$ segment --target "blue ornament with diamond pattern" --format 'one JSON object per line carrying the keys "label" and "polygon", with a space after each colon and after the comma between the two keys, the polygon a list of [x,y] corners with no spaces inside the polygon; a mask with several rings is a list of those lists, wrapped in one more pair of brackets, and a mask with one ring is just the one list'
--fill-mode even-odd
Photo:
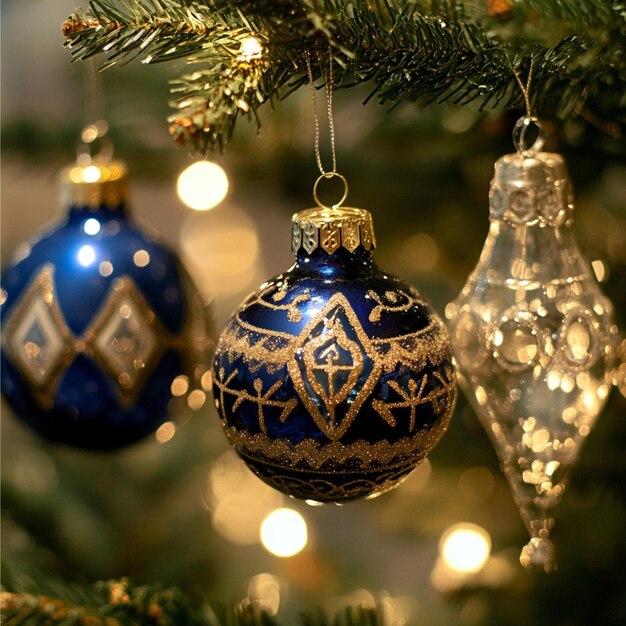
{"label": "blue ornament with diamond pattern", "polygon": [[370,213],[358,208],[311,209],[294,214],[292,242],[297,261],[291,269],[261,285],[233,315],[219,339],[213,364],[214,398],[228,439],[253,472],[270,485],[291,496],[318,502],[341,502],[360,497],[373,497],[394,488],[420,463],[445,432],[454,408],[456,388],[449,341],[442,321],[413,288],[382,271],[373,261],[374,235]]}
{"label": "blue ornament with diamond pattern", "polygon": [[172,383],[178,380],[178,388],[192,385],[206,367],[209,344],[204,308],[199,295],[174,253],[144,234],[127,215],[127,170],[121,161],[70,167],[63,175],[64,204],[69,210],[60,224],[34,242],[23,244],[2,278],[2,364],[1,380],[2,392],[17,416],[47,440],[87,449],[113,449],[136,442],[151,433],[171,417]]}

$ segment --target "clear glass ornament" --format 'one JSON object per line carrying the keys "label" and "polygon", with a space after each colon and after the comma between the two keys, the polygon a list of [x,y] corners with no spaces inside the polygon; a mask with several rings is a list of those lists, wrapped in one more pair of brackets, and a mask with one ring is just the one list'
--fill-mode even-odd
{"label": "clear glass ornament", "polygon": [[521,564],[550,571],[555,565],[554,547],[549,539],[555,509],[562,497],[572,467],[609,394],[618,332],[613,320],[611,303],[602,293],[578,247],[571,227],[573,216],[572,192],[563,158],[557,154],[540,152],[544,140],[540,132],[530,149],[520,149],[526,127],[536,122],[526,117],[517,124],[515,137],[520,152],[501,157],[496,163],[490,194],[490,229],[480,259],[457,299],[446,308],[461,386],[493,442],[523,518],[532,537],[520,556]]}

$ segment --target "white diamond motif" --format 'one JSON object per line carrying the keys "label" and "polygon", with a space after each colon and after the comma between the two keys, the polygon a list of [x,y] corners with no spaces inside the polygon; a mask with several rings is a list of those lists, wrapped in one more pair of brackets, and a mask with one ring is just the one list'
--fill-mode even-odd
{"label": "white diamond motif", "polygon": [[8,342],[11,348],[12,353],[32,382],[39,386],[45,386],[61,360],[65,351],[65,341],[62,333],[47,305],[44,301],[41,293],[38,289],[35,296],[31,299],[23,317],[18,323]]}
{"label": "white diamond motif", "polygon": [[88,333],[88,342],[98,358],[117,383],[120,394],[125,402],[131,403],[146,377],[158,361],[163,347],[163,341],[159,340],[160,336],[166,336],[167,332],[155,314],[150,308],[131,279],[127,277],[116,280],[109,298]]}
{"label": "white diamond motif", "polygon": [[47,407],[52,405],[54,391],[67,365],[74,355],[72,336],[57,302],[54,285],[54,267],[48,264],[42,267],[9,315],[3,333],[3,342],[9,358],[20,371],[41,405]]}

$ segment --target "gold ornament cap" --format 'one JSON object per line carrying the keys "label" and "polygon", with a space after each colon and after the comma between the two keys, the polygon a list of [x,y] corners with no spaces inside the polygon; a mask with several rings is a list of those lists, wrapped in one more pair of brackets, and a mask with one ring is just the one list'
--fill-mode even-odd
{"label": "gold ornament cap", "polygon": [[61,183],[61,196],[63,205],[67,207],[76,206],[97,209],[101,207],[111,210],[117,210],[128,202],[128,183],[127,168],[124,162],[117,159],[105,162],[91,161],[84,165],[77,163],[63,170],[60,177]]}
{"label": "gold ornament cap", "polygon": [[296,254],[302,247],[309,255],[319,247],[330,255],[342,247],[352,254],[360,244],[368,251],[373,250],[376,246],[372,217],[368,210],[342,206],[335,208],[315,207],[295,213],[292,218],[292,250]]}

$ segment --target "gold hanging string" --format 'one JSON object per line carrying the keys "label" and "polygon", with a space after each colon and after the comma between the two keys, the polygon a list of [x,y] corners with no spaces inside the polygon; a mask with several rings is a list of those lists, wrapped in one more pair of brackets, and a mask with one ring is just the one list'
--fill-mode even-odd
{"label": "gold hanging string", "polygon": [[[88,165],[92,160],[109,161],[113,155],[113,145],[108,135],[108,124],[105,118],[103,86],[103,82],[94,58],[90,58],[85,62],[83,74],[84,80],[84,126],[81,132],[77,147],[77,160],[80,165]],[[98,149],[94,155],[94,148]]]}
{"label": "gold hanging string", "polygon": [[[306,49],[305,54],[310,91],[314,114],[315,136],[315,156],[320,175],[313,186],[313,196],[317,205],[325,209],[336,209],[347,199],[348,189],[348,183],[344,176],[337,172],[336,148],[334,124],[333,101],[333,93],[334,79],[332,47],[329,43],[329,65],[328,74],[326,74],[322,57],[318,54],[318,60],[325,86],[327,112],[332,162],[332,168],[329,172],[325,170],[322,162],[320,148],[320,123],[310,52]],[[329,207],[320,201],[317,193],[319,184],[322,179],[338,178],[342,181],[344,188],[344,193],[338,202]]]}
{"label": "gold hanging string", "polygon": [[[518,72],[510,59],[508,59],[514,76],[523,94],[526,110],[526,115],[518,120],[515,125],[513,132],[513,140],[516,150],[521,156],[528,157],[532,157],[543,149],[545,142],[545,133],[543,127],[540,122],[532,113],[530,95],[534,66],[534,58],[531,58],[526,84],[524,84]],[[535,135],[534,141],[529,138],[529,133]]]}
{"label": "gold hanging string", "polygon": [[531,58],[530,65],[528,73],[526,85],[524,85],[518,72],[515,68],[511,62],[512,69],[516,80],[523,94],[526,108],[526,115],[528,118],[532,118],[530,98],[530,90],[532,79],[534,67],[534,58]]}

